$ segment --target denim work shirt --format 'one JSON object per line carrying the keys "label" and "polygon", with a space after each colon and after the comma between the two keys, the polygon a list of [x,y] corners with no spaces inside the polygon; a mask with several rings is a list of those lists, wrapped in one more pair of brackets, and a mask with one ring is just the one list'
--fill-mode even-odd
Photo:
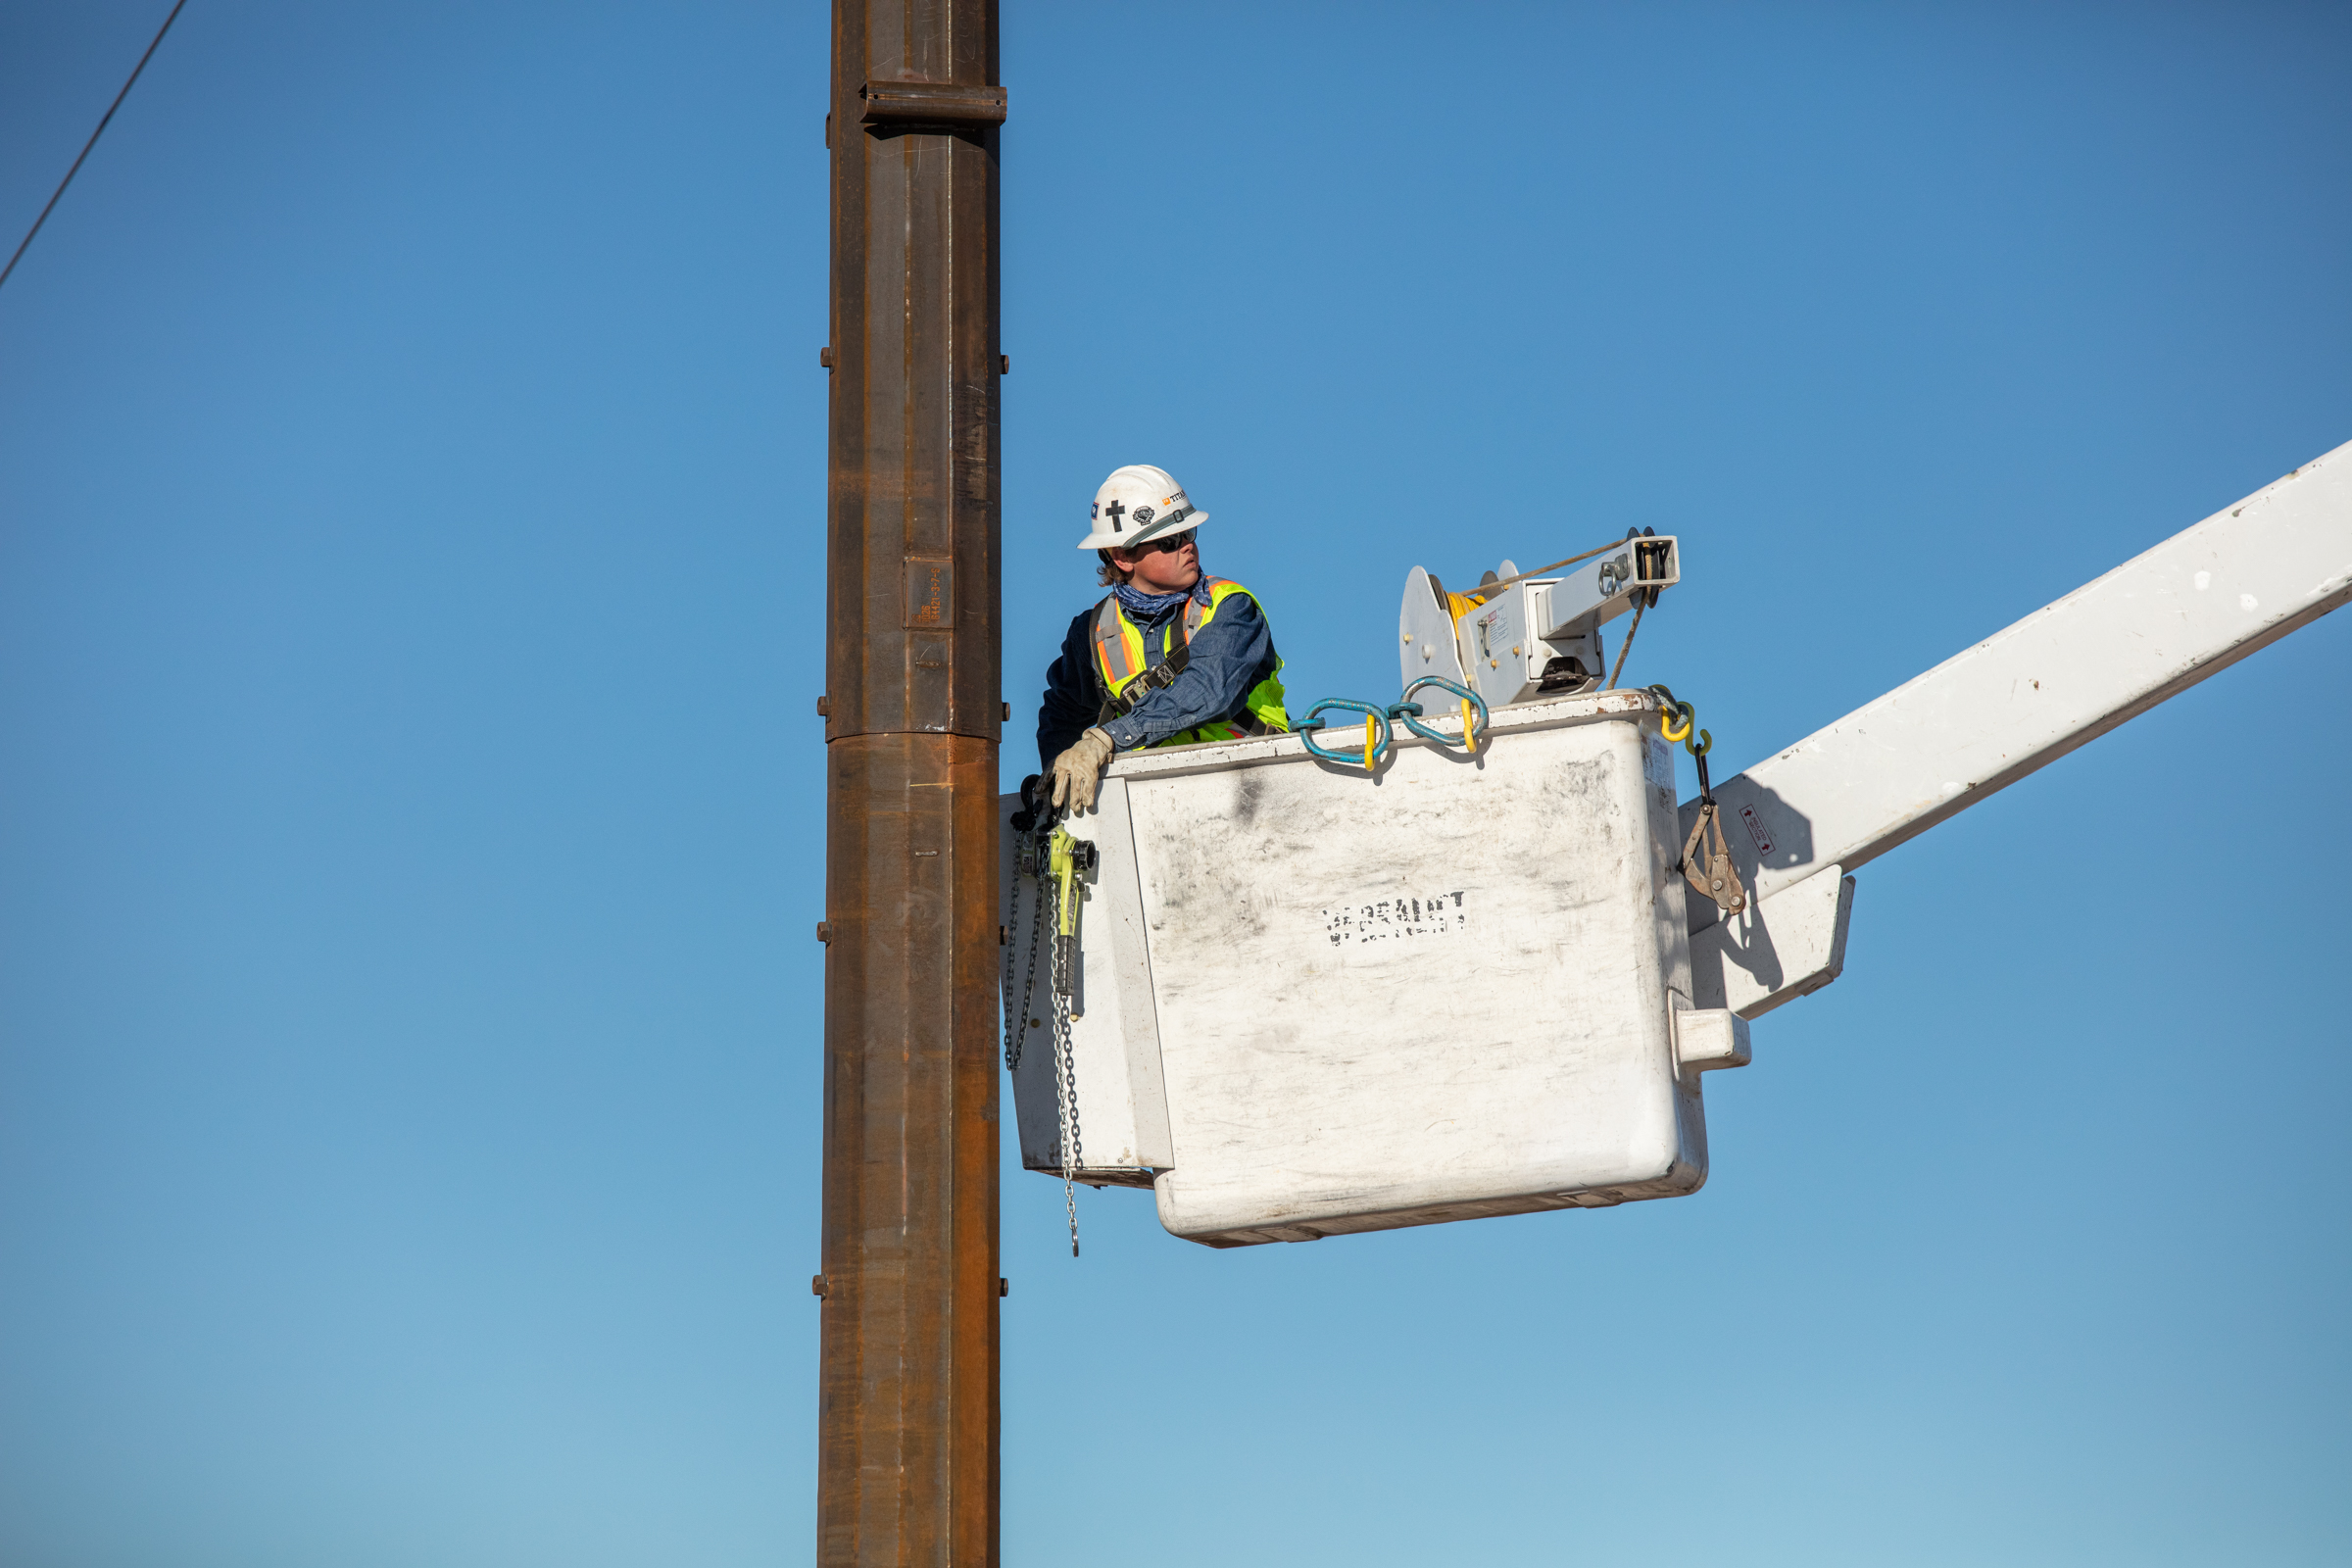
{"label": "denim work shirt", "polygon": [[[1277,660],[1269,627],[1253,596],[1247,591],[1227,596],[1212,619],[1191,638],[1189,663],[1168,686],[1148,694],[1131,711],[1102,725],[1120,751],[1151,745],[1202,724],[1235,718],[1246,711],[1246,695],[1277,669]],[[1092,634],[1099,602],[1072,620],[1059,656],[1049,668],[1037,731],[1042,770],[1050,773],[1054,760],[1096,723],[1106,696],[1095,659]],[[1188,600],[1171,596],[1171,605],[1150,619],[1127,612],[1143,634],[1146,670],[1162,663],[1162,632]],[[1193,591],[1199,596],[1207,593],[1205,575]],[[1178,626],[1173,646],[1184,647]]]}

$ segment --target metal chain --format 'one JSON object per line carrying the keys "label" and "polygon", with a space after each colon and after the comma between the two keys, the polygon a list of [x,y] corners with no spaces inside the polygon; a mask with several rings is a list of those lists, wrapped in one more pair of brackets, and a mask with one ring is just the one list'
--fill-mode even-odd
{"label": "metal chain", "polygon": [[[1019,895],[1021,878],[1017,872],[1009,880],[1008,895],[1003,951],[1003,971],[1001,981],[1001,998],[1004,1015],[1004,1065],[1009,1073],[1017,1064],[1019,1054],[1019,1039],[1015,1027],[1015,998],[1012,985],[1014,963],[1013,951],[1014,934],[1018,929]],[[1025,1001],[1021,1005],[1025,1017]]]}
{"label": "metal chain", "polygon": [[[1004,998],[1005,1009],[1004,1062],[1007,1073],[1017,1069],[1031,1019],[1030,1008],[1033,1004],[1038,953],[1046,930],[1046,895],[1042,880],[1035,875],[1035,850],[1024,834],[1024,841],[1016,850],[1016,869],[1010,891],[1004,963]],[[1039,883],[1028,936],[1026,971],[1016,1009],[1011,983],[1014,960],[1011,934],[1017,930],[1021,881],[1028,880]]]}
{"label": "metal chain", "polygon": [[[1059,1140],[1065,1199],[1073,1257],[1079,1256],[1078,1225],[1074,1194],[1076,1172],[1083,1168],[1070,1028],[1069,976],[1057,943],[1055,983],[1052,991]],[[1041,877],[1041,907],[1050,889],[1054,904],[1060,902],[1058,884]],[[1059,930],[1058,907],[1053,929]]]}
{"label": "metal chain", "polygon": [[[1024,833],[1015,849],[1015,870],[1007,905],[1002,987],[1004,1004],[1004,1063],[1008,1073],[1018,1068],[1032,1019],[1028,1013],[1034,1003],[1038,954],[1058,926],[1058,884],[1042,866],[1042,837]],[[1059,1147],[1073,1257],[1080,1255],[1074,1193],[1076,1173],[1083,1168],[1070,1026],[1068,980],[1057,943],[1053,971],[1058,983],[1051,985]],[[1026,880],[1036,887],[1028,932],[1024,978],[1016,1005],[1012,983],[1014,964],[1012,935],[1019,927],[1020,886]]]}

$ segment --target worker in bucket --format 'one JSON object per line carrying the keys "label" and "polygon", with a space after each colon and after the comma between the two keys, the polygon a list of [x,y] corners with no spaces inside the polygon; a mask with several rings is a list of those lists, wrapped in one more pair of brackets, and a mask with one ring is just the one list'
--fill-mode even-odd
{"label": "worker in bucket", "polygon": [[1097,491],[1088,534],[1077,547],[1097,551],[1107,597],[1074,618],[1047,677],[1037,737],[1054,808],[1091,808],[1103,771],[1117,752],[1289,731],[1280,668],[1266,616],[1251,591],[1235,582],[1202,574],[1196,531],[1205,520],[1171,474],[1153,466],[1130,466],[1117,468]]}

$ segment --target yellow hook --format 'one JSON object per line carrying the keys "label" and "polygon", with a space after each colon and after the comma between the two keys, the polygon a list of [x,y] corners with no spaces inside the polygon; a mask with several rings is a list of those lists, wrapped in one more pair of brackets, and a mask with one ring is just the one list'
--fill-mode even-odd
{"label": "yellow hook", "polygon": [[1365,724],[1365,738],[1363,758],[1363,765],[1366,771],[1373,771],[1375,767],[1377,721],[1373,715],[1367,714]]}
{"label": "yellow hook", "polygon": [[[1677,710],[1668,710],[1660,712],[1661,736],[1670,744],[1685,741],[1690,736],[1694,722],[1694,713],[1679,713]],[[1683,717],[1683,727],[1679,732],[1674,729],[1673,722],[1677,716]]]}
{"label": "yellow hook", "polygon": [[1477,741],[1473,725],[1474,713],[1473,705],[1466,697],[1460,704],[1463,726],[1463,743],[1466,751],[1474,754],[1477,749]]}

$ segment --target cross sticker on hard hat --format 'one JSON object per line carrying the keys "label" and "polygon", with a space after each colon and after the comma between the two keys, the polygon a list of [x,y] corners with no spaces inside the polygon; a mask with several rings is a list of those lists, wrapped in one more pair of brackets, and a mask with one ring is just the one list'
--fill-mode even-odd
{"label": "cross sticker on hard hat", "polygon": [[1126,510],[1120,502],[1114,499],[1104,510],[1110,520],[1113,532],[1123,531],[1120,519]]}

